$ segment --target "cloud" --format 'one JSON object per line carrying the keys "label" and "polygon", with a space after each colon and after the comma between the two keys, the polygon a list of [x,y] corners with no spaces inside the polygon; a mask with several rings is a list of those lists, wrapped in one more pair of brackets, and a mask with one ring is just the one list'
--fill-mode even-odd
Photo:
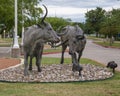
{"label": "cloud", "polygon": [[[61,14],[61,15],[71,15],[71,14],[78,14],[78,13],[82,13],[86,11],[86,9],[83,8],[76,8],[76,7],[61,7],[61,6],[48,6],[48,9],[50,13],[52,13],[52,14],[54,13],[55,14],[57,15],[57,14]],[[52,12],[54,12],[52,13]]]}
{"label": "cloud", "polygon": [[[81,19],[80,18],[82,17],[84,19],[84,14],[82,14],[87,12],[87,9],[83,8],[69,7],[53,6],[47,6],[48,8],[48,12],[49,10],[48,15],[51,17],[55,16],[60,17],[67,18],[71,18],[73,21],[78,21],[79,20],[80,22],[81,20],[84,21]],[[73,18],[74,19],[72,19],[72,18]],[[78,20],[77,20],[77,19],[78,19]]]}
{"label": "cloud", "polygon": [[85,20],[85,16],[84,18],[86,11],[87,13],[87,10],[95,9],[97,7],[101,7],[106,10],[111,10],[113,8],[119,8],[120,2],[120,1],[114,0],[43,0],[42,4],[45,4],[47,7],[49,12],[48,15],[51,16],[56,16],[66,18],[70,18],[74,21],[81,21]]}

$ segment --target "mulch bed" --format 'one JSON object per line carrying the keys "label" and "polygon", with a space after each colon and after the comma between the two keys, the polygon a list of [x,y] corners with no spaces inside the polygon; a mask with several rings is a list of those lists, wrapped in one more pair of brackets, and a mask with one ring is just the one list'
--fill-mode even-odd
{"label": "mulch bed", "polygon": [[22,61],[20,59],[10,58],[0,58],[0,69],[4,69],[9,67],[14,66],[20,63]]}

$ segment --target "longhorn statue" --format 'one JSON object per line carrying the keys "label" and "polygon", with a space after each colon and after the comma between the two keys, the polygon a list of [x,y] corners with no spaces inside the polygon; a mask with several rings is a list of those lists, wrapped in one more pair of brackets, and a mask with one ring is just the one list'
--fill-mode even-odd
{"label": "longhorn statue", "polygon": [[66,27],[60,28],[59,27],[58,33],[58,37],[59,35],[61,39],[61,43],[58,45],[52,47],[57,47],[61,45],[62,45],[62,49],[61,62],[59,63],[63,64],[64,62],[64,53],[68,45],[69,47],[69,54],[71,55],[72,59],[73,66],[72,69],[73,73],[74,71],[78,71],[79,72],[79,76],[80,74],[81,76],[82,66],[80,66],[79,61],[80,63],[80,59],[82,55],[82,53],[85,47],[86,43],[86,38],[85,38],[83,30],[77,25],[73,26],[67,25]]}
{"label": "longhorn statue", "polygon": [[[46,22],[45,23],[45,19],[47,15],[48,11],[46,6],[44,5],[43,5],[46,11],[46,13],[39,24],[28,27],[25,30],[23,42],[24,54],[24,66],[25,64],[24,70],[24,74],[25,76],[29,74],[28,68],[29,70],[32,70],[32,58],[35,57],[36,59],[36,65],[38,69],[38,72],[41,72],[41,67],[40,67],[42,56],[44,45],[47,42],[51,42],[52,44],[55,43],[59,42],[59,39],[56,33],[53,29],[50,23]],[[29,68],[28,67],[28,58],[30,55],[30,61]]]}

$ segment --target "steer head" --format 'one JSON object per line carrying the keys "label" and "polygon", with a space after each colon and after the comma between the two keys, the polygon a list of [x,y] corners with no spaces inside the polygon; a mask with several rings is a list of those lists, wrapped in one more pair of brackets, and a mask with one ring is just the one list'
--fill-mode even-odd
{"label": "steer head", "polygon": [[81,40],[85,38],[83,30],[77,25],[75,26],[76,32],[76,38],[77,40]]}
{"label": "steer head", "polygon": [[42,19],[39,25],[38,23],[38,25],[41,29],[42,27],[42,31],[44,32],[44,39],[48,42],[55,43],[59,42],[59,38],[56,33],[52,27],[50,23],[46,22],[45,19],[48,13],[47,7],[44,5],[43,5],[46,11],[46,13]]}

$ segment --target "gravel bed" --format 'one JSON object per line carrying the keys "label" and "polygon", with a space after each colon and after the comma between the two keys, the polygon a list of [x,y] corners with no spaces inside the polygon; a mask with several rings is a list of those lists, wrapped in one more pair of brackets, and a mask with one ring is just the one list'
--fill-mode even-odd
{"label": "gravel bed", "polygon": [[79,81],[86,81],[97,80],[101,80],[109,78],[113,76],[113,73],[108,69],[104,67],[97,66],[90,64],[82,64],[83,69],[82,72],[82,76],[77,75],[80,73],[76,72],[72,72],[72,64],[51,64],[53,65],[48,65],[42,66],[42,72],[37,72],[37,70],[36,66],[34,67],[32,71],[29,72],[29,76],[24,76],[23,69],[24,71],[24,67],[23,66],[19,66],[12,68],[7,69],[0,71],[0,81],[15,82],[62,82]]}

